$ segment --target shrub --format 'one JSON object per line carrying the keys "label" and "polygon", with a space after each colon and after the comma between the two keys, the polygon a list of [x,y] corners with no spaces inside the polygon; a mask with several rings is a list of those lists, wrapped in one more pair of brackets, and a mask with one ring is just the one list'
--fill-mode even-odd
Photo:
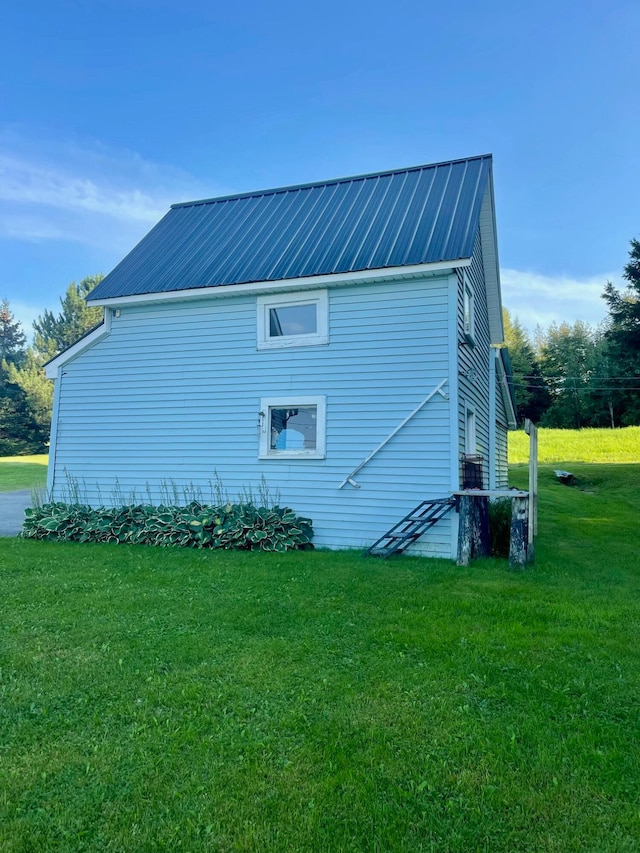
{"label": "shrub", "polygon": [[25,520],[21,534],[22,538],[85,542],[105,542],[238,550],[282,551],[309,548],[313,533],[311,520],[297,515],[290,509],[277,506],[269,508],[256,506],[252,503],[228,503],[223,506],[208,506],[192,500],[187,506],[156,506],[139,504],[112,508],[103,507],[95,508],[78,503],[49,502],[25,511]]}
{"label": "shrub", "polygon": [[508,557],[510,548],[511,506],[512,502],[510,498],[501,498],[489,502],[489,520],[491,543],[491,555],[501,557]]}

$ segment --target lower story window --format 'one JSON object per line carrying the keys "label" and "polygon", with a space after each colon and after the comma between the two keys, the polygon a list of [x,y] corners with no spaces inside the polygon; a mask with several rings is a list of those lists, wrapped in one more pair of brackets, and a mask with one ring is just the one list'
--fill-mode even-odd
{"label": "lower story window", "polygon": [[259,458],[325,458],[325,396],[294,396],[277,398],[265,398],[261,399]]}

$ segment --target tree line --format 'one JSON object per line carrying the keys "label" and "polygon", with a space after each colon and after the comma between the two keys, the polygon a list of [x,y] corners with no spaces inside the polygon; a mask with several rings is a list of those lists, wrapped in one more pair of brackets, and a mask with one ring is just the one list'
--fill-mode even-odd
{"label": "tree line", "polygon": [[102,320],[102,308],[86,306],[86,295],[103,279],[102,275],[88,276],[79,283],[72,282],[61,300],[61,310],[56,314],[48,309],[33,322],[34,340],[29,346],[21,323],[16,321],[7,299],[0,301],[0,456],[46,452],[50,432],[53,390],[53,383],[45,377],[43,366],[52,358],[71,345],[87,331]]}
{"label": "tree line", "polygon": [[[640,240],[633,239],[623,276],[628,285],[622,292],[607,282],[603,295],[608,311],[607,319],[597,328],[581,322],[553,324],[546,330],[538,328],[533,336],[529,335],[520,321],[504,310],[505,335],[513,370],[515,396],[520,419],[529,418],[541,426],[569,428],[640,425]],[[46,452],[51,420],[53,385],[44,375],[43,366],[102,320],[102,308],[86,306],[86,296],[102,279],[103,275],[94,275],[70,284],[60,301],[62,309],[56,314],[47,309],[33,324],[34,338],[30,345],[19,321],[15,319],[7,300],[0,301],[0,456]]]}
{"label": "tree line", "polygon": [[575,429],[586,427],[616,427],[640,424],[640,240],[634,239],[622,275],[628,286],[621,291],[608,281],[602,294],[609,313],[601,325],[594,327],[582,322],[553,324],[546,330],[538,328],[531,338],[517,318],[512,319],[508,311],[504,311],[505,335],[513,369],[515,397],[520,418],[528,417],[540,426]]}

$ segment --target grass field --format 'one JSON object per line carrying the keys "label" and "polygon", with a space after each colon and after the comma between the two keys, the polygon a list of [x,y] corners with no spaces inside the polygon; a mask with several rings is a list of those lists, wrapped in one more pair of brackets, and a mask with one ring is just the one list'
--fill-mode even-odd
{"label": "grass field", "polygon": [[[578,431],[555,429],[539,429],[539,462],[597,462],[640,463],[640,427],[628,427],[621,429],[585,429]],[[520,463],[528,460],[529,448],[529,437],[521,430],[509,433],[509,459],[511,463]]]}
{"label": "grass field", "polygon": [[40,455],[21,457],[0,457],[0,492],[29,489],[43,489],[46,483],[48,456],[44,454]]}
{"label": "grass field", "polygon": [[[539,433],[539,462],[640,462],[640,426],[616,430],[600,429],[587,429],[580,431],[541,429]],[[44,488],[46,480],[47,455],[21,457],[0,457],[0,492],[21,489]],[[511,463],[521,463],[528,460],[528,437],[522,430],[509,434],[509,454]]]}
{"label": "grass field", "polygon": [[[573,463],[577,487],[560,486],[548,464],[540,471],[540,527],[535,566],[526,573],[509,573],[505,561],[485,560],[463,570],[447,562],[404,557],[384,562],[350,553],[230,554],[0,540],[0,851],[21,851],[374,851],[616,853],[640,850],[639,708],[640,544],[637,521],[640,465]],[[513,485],[526,484],[526,465],[514,466]]]}

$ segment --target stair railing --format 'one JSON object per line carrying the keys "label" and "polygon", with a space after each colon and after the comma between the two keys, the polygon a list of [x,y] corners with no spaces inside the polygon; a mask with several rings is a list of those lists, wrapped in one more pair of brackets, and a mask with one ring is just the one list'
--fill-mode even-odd
{"label": "stair railing", "polygon": [[407,423],[438,393],[447,401],[448,395],[442,390],[448,380],[445,378],[419,404],[374,450],[342,481],[338,488],[341,489],[348,483],[358,490],[362,486],[354,480],[355,475],[373,459],[377,454]]}

